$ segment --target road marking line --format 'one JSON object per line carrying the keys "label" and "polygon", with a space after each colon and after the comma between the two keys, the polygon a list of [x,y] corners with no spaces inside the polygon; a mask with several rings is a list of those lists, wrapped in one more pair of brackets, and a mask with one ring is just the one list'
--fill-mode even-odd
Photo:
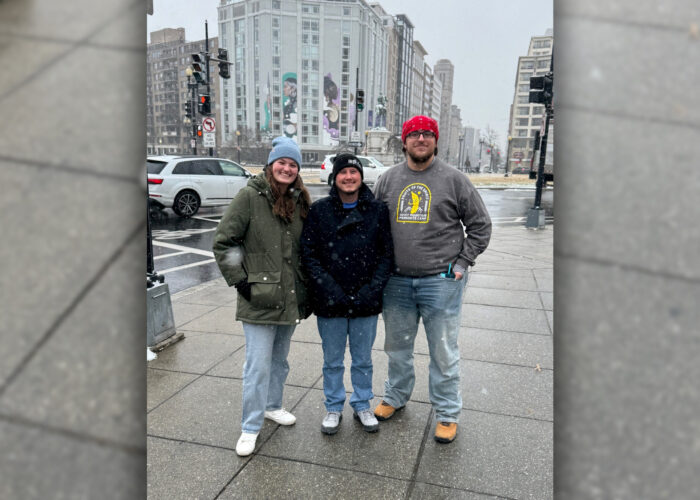
{"label": "road marking line", "polygon": [[175,256],[190,253],[186,251],[177,251],[179,252],[174,252],[166,254],[160,255],[154,257],[154,260],[163,259],[163,258]]}
{"label": "road marking line", "polygon": [[220,219],[216,220],[215,219],[211,219],[204,217],[194,216],[196,217],[191,217],[194,219],[201,220],[218,223],[220,222]]}
{"label": "road marking line", "polygon": [[214,257],[213,252],[209,251],[202,250],[190,247],[168,243],[160,241],[152,241],[153,245],[185,252],[210,257]]}
{"label": "road marking line", "polygon": [[157,272],[160,274],[165,274],[171,272],[202,265],[204,265],[215,262],[215,259],[207,259],[209,260],[201,261],[197,262],[176,267],[160,271]]}

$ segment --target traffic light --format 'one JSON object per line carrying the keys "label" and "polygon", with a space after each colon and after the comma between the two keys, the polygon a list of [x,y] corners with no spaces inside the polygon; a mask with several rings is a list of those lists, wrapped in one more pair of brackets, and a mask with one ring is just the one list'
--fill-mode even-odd
{"label": "traffic light", "polygon": [[211,114],[211,107],[210,96],[207,94],[200,94],[198,102],[198,111],[200,114],[207,115]]}
{"label": "traffic light", "polygon": [[364,91],[363,89],[359,89],[357,90],[356,103],[356,107],[357,111],[362,111],[364,107]]}
{"label": "traffic light", "polygon": [[185,116],[188,118],[192,118],[192,102],[188,100],[185,103]]}
{"label": "traffic light", "polygon": [[193,75],[197,83],[206,83],[206,65],[205,59],[201,56],[203,54],[195,53],[190,56],[192,56],[193,64],[192,62]]}
{"label": "traffic light", "polygon": [[229,79],[230,77],[230,64],[232,64],[228,62],[228,51],[223,48],[218,48],[219,70],[219,74],[220,78]]}
{"label": "traffic light", "polygon": [[198,125],[197,128],[197,136],[198,138],[202,138],[202,134],[203,134],[202,130],[202,126],[200,125]]}
{"label": "traffic light", "polygon": [[551,104],[553,95],[553,73],[548,73],[543,76],[534,76],[530,78],[530,82],[529,103],[535,103],[548,105]]}

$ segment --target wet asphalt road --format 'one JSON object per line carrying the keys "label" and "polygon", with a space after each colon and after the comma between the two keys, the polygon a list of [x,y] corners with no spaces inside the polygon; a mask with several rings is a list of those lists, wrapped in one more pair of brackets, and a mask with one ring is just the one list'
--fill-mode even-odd
{"label": "wet asphalt road", "polygon": [[[221,277],[211,250],[214,232],[219,221],[226,207],[202,208],[195,217],[188,219],[180,218],[169,209],[154,214],[151,221],[152,227],[154,262],[156,271],[164,276],[170,290],[171,294],[214,279]],[[535,194],[534,189],[478,189],[485,203],[495,225],[524,225],[528,210],[534,204]],[[543,192],[542,203],[548,224],[553,221],[553,190],[549,189]],[[327,195],[329,187],[322,185],[307,185],[313,201]]]}

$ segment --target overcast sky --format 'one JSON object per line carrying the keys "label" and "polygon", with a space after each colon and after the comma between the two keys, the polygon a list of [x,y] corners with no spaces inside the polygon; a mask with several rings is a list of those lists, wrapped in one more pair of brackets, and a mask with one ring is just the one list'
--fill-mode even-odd
{"label": "overcast sky", "polygon": [[[382,7],[392,15],[405,14],[414,25],[414,40],[418,40],[428,52],[426,59],[431,66],[441,58],[449,59],[455,66],[453,103],[460,107],[463,124],[483,128],[488,125],[497,131],[504,150],[508,123],[509,107],[513,100],[516,69],[518,57],[526,54],[530,37],[544,34],[553,24],[552,0],[496,0],[476,2],[472,0],[379,0]],[[204,39],[204,20],[208,19],[209,37],[218,36],[217,6],[220,0],[153,0],[155,14],[147,16],[148,32],[166,28],[185,27],[187,41]]]}

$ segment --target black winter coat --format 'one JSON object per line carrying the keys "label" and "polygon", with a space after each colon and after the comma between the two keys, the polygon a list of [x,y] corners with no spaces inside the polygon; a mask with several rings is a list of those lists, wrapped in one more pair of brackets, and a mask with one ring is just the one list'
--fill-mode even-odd
{"label": "black winter coat", "polygon": [[335,185],[331,189],[330,195],[313,203],[305,221],[301,239],[302,255],[302,265],[307,274],[313,312],[320,317],[361,317],[379,314],[382,309],[382,293],[393,269],[393,244],[390,230],[389,211],[384,203],[375,199],[369,188],[363,183],[361,187],[357,206],[349,211],[344,209]]}

